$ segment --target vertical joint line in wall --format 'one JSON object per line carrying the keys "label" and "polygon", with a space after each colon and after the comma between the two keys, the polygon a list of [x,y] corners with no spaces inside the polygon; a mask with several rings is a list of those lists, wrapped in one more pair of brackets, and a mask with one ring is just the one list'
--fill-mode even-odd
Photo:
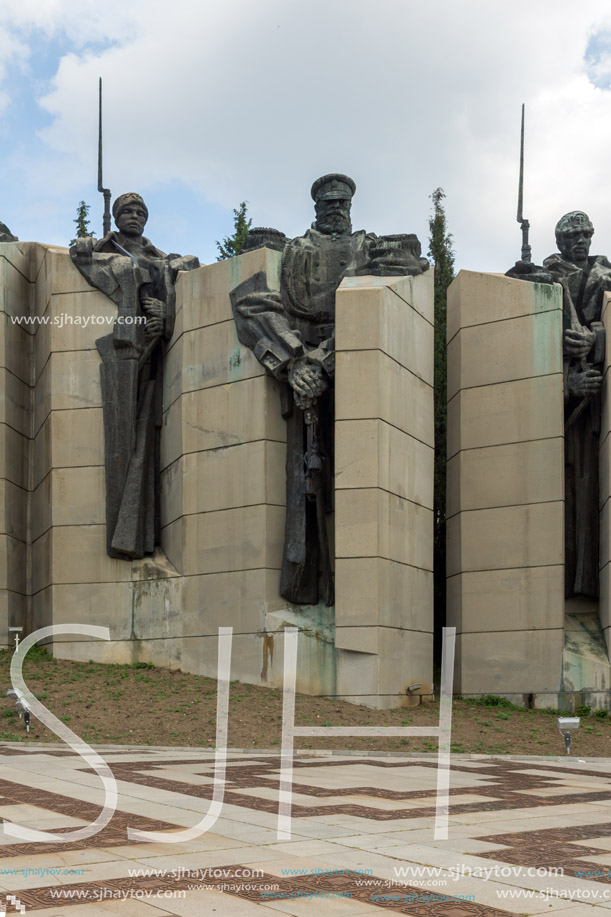
{"label": "vertical joint line in wall", "polygon": [[[30,371],[29,377],[28,410],[29,414],[28,423],[28,437],[26,445],[27,454],[26,465],[26,521],[26,562],[25,605],[24,636],[32,632],[34,628],[33,613],[33,588],[32,575],[33,571],[32,546],[32,505],[34,481],[34,440],[35,376],[36,334],[28,334],[28,356]],[[28,300],[25,313],[29,316],[35,314],[36,292],[36,282],[31,282],[28,276]]]}

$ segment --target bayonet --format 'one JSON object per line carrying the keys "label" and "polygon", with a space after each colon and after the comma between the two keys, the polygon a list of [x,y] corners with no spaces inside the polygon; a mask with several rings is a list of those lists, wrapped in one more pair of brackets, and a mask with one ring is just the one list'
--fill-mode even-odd
{"label": "bayonet", "polygon": [[110,209],[111,191],[103,187],[102,166],[102,79],[100,76],[99,81],[99,127],[98,150],[98,191],[102,193],[104,197],[103,234],[105,236],[110,232],[111,226],[111,216]]}
{"label": "bayonet", "polygon": [[529,243],[529,236],[530,222],[523,217],[523,191],[524,169],[524,135],[525,113],[525,105],[522,103],[521,124],[520,163],[519,174],[519,184],[518,197],[517,220],[521,225],[522,233],[521,261],[525,262],[531,262],[531,247]]}

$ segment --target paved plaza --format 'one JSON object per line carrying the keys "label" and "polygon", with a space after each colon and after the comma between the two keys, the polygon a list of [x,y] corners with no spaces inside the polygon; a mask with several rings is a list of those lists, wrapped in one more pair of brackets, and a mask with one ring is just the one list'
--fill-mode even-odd
{"label": "paved plaza", "polygon": [[[393,913],[425,917],[468,917],[558,913],[566,917],[611,912],[611,784],[608,761],[552,758],[490,758],[462,755],[452,757],[448,839],[434,840],[437,756],[391,756],[321,752],[298,753],[294,761],[291,840],[277,840],[279,755],[271,753],[229,753],[222,812],[209,831],[184,843],[132,841],[126,832],[130,829],[169,832],[194,827],[210,809],[214,779],[214,753],[191,749],[99,749],[118,782],[119,802],[112,820],[95,836],[71,842],[28,842],[3,834],[0,873],[0,899],[7,912],[52,917],[215,915],[219,917],[309,917],[366,917]],[[61,834],[93,822],[100,814],[105,794],[99,777],[84,760],[63,747],[0,746],[0,814],[5,822]]]}

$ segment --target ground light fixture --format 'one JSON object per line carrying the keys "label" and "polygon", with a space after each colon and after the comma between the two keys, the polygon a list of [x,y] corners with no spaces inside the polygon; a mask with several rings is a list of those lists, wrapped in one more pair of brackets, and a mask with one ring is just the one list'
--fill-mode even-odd
{"label": "ground light fixture", "polygon": [[571,750],[571,731],[579,728],[580,722],[580,717],[558,717],[557,720],[558,729],[560,733],[564,738],[566,750],[566,754],[570,756]]}
{"label": "ground light fixture", "polygon": [[7,696],[14,698],[16,706],[20,719],[23,717],[24,723],[27,732],[29,733],[30,729],[30,706],[19,689],[11,688],[6,691]]}
{"label": "ground light fixture", "polygon": [[15,651],[19,646],[20,640],[20,636],[24,630],[23,626],[9,626],[8,631],[9,635],[14,634]]}

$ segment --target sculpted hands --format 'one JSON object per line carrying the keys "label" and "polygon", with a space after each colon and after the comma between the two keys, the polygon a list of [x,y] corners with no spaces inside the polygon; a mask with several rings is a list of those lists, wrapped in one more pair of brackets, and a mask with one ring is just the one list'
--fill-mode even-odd
{"label": "sculpted hands", "polygon": [[288,374],[288,380],[293,391],[296,404],[302,409],[308,406],[307,402],[311,402],[321,395],[328,388],[328,382],[320,365],[300,360],[293,365]]}
{"label": "sculpted hands", "polygon": [[585,371],[570,370],[568,377],[568,387],[570,395],[578,397],[584,397],[596,394],[600,391],[602,382],[602,377],[599,371],[595,369],[589,369]]}
{"label": "sculpted hands", "polygon": [[555,282],[555,279],[550,272],[546,271],[543,266],[536,265],[530,262],[526,262],[519,260],[510,270],[506,272],[506,276],[527,281],[551,284]]}
{"label": "sculpted hands", "polygon": [[165,323],[165,302],[151,297],[143,297],[141,301],[141,307],[145,314],[147,319],[145,327],[145,338],[147,342],[163,334]]}
{"label": "sculpted hands", "polygon": [[75,256],[82,258],[91,258],[92,255],[94,239],[92,237],[76,238],[73,246],[70,247]]}
{"label": "sculpted hands", "polygon": [[564,347],[565,353],[575,357],[584,357],[589,353],[593,346],[595,341],[595,333],[582,326],[580,330],[570,329],[566,329],[564,337]]}

